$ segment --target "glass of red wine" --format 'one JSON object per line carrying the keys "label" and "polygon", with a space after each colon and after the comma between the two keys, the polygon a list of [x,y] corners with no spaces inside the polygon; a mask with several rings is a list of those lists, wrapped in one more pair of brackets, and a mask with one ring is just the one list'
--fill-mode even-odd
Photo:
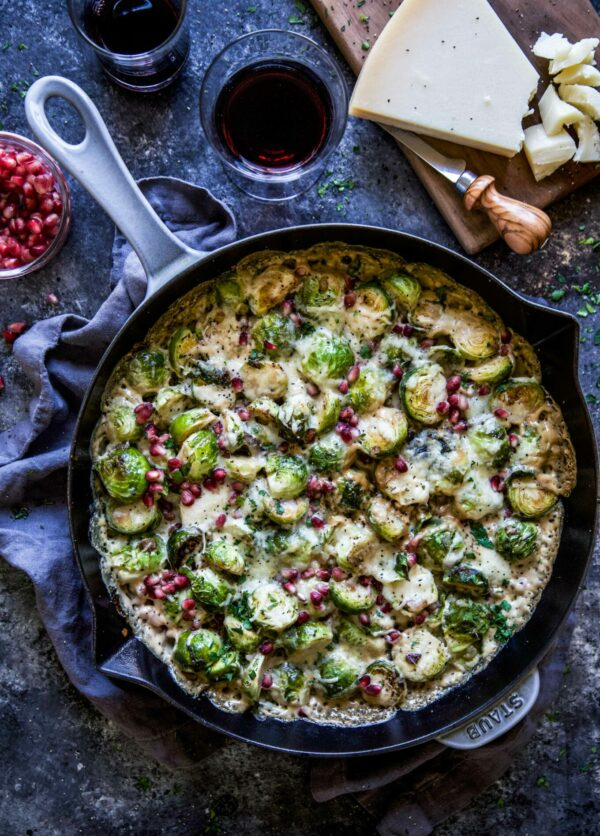
{"label": "glass of red wine", "polygon": [[307,190],[319,177],[329,156],[340,142],[347,120],[347,89],[339,68],[326,52],[306,36],[282,30],[261,30],[244,35],[227,46],[213,61],[204,78],[200,94],[200,117],[205,134],[211,146],[219,156],[230,179],[246,193],[258,199],[278,201],[290,199]]}
{"label": "glass of red wine", "polygon": [[140,92],[153,92],[164,88],[176,78],[186,61],[189,53],[189,37],[186,20],[187,0],[67,0],[68,9],[73,23],[80,36],[91,46],[102,67],[111,79],[124,88]]}

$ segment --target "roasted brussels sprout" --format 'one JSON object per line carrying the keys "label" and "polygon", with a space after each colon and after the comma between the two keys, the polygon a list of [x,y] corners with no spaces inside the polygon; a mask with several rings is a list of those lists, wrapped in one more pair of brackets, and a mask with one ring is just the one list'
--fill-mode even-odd
{"label": "roasted brussels sprout", "polygon": [[185,411],[177,415],[170,424],[169,431],[176,445],[181,446],[186,439],[192,434],[208,427],[216,421],[215,416],[211,411],[203,407],[199,407]]}
{"label": "roasted brussels sprout", "polygon": [[378,366],[372,365],[365,365],[360,370],[359,377],[350,387],[347,397],[348,404],[358,413],[362,415],[378,410],[385,402],[390,392],[393,379],[392,375],[386,370]]}
{"label": "roasted brussels sprout", "polygon": [[311,422],[311,427],[320,435],[326,433],[334,428],[338,420],[341,408],[341,399],[329,390],[326,390],[315,402],[314,416]]}
{"label": "roasted brussels sprout", "polygon": [[141,500],[124,504],[111,501],[106,504],[106,515],[109,526],[112,530],[128,535],[139,534],[150,531],[157,527],[162,520],[162,513],[156,503],[150,507],[146,506]]}
{"label": "roasted brussels sprout", "polygon": [[170,565],[175,568],[187,562],[190,557],[199,554],[202,550],[204,546],[204,536],[201,530],[194,527],[184,527],[172,532],[169,536],[167,546]]}
{"label": "roasted brussels sprout", "polygon": [[308,621],[300,625],[296,625],[287,630],[282,636],[282,642],[291,660],[299,660],[307,656],[324,650],[333,640],[333,634],[330,625],[324,621]]}
{"label": "roasted brussels sprout", "polygon": [[319,472],[326,473],[330,473],[342,470],[349,465],[354,457],[355,452],[351,445],[345,444],[338,435],[331,434],[313,445],[309,450],[308,459],[310,466]]}
{"label": "roasted brussels sprout", "polygon": [[505,409],[508,413],[507,420],[511,423],[519,424],[525,421],[532,413],[536,411],[545,403],[546,397],[544,391],[537,381],[530,379],[518,379],[514,378],[499,385],[495,390],[492,402],[492,409]]}
{"label": "roasted brussels sprout", "polygon": [[460,488],[455,495],[455,508],[458,515],[466,519],[478,520],[492,513],[497,513],[504,505],[503,493],[495,491],[490,485],[489,472],[482,467],[473,467],[466,475]]}
{"label": "roasted brussels sprout", "polygon": [[346,323],[349,330],[362,340],[373,340],[388,330],[392,322],[394,311],[394,305],[392,300],[381,286],[375,283],[369,283],[356,289],[356,301],[353,307],[347,310]]}
{"label": "roasted brussels sprout", "polygon": [[277,584],[273,582],[263,584],[252,591],[249,596],[253,622],[264,630],[271,630],[277,632],[281,632],[295,623],[299,611],[296,599],[286,592]]}
{"label": "roasted brussels sprout", "polygon": [[200,430],[187,437],[179,452],[179,457],[184,464],[184,472],[191,480],[197,480],[209,474],[215,467],[217,463],[218,453],[217,437],[212,430]]}
{"label": "roasted brussels sprout", "polygon": [[393,659],[404,678],[412,682],[424,682],[438,675],[444,668],[449,660],[450,656],[443,642],[426,629],[421,627],[412,627],[401,632],[400,637],[393,647]]}
{"label": "roasted brussels sprout", "polygon": [[218,300],[222,306],[226,306],[231,308],[237,313],[247,312],[247,306],[245,302],[243,293],[239,283],[232,277],[222,277],[216,284],[215,288]]}
{"label": "roasted brussels sprout", "polygon": [[453,655],[460,655],[473,645],[479,643],[490,627],[491,621],[490,608],[469,598],[456,598],[450,595],[445,601],[442,611],[442,629],[448,648]]}
{"label": "roasted brussels sprout", "polygon": [[301,368],[305,376],[315,384],[320,385],[343,378],[354,361],[354,355],[348,342],[325,329],[319,329],[298,344],[297,349],[301,356]]}
{"label": "roasted brussels sprout", "polygon": [[184,326],[180,326],[174,332],[169,342],[169,361],[172,368],[179,377],[184,377],[192,372],[195,367],[196,361],[195,353],[198,346],[198,338],[194,335],[190,329]]}
{"label": "roasted brussels sprout", "polygon": [[301,529],[287,530],[278,529],[277,531],[269,532],[264,543],[264,547],[267,554],[276,555],[285,563],[295,566],[305,567],[309,563],[311,554],[313,549],[313,545],[303,534]]}
{"label": "roasted brussels sprout", "polygon": [[440,366],[436,364],[414,367],[404,376],[401,389],[406,410],[413,419],[423,424],[434,425],[440,422],[443,416],[437,409],[437,405],[446,399],[446,379]]}
{"label": "roasted brussels sprout", "polygon": [[403,538],[407,532],[407,521],[402,515],[398,507],[384,497],[377,495],[370,500],[366,507],[366,516],[369,523],[375,532],[383,539],[389,542],[395,542]]}
{"label": "roasted brussels sprout", "polygon": [[451,551],[457,553],[463,548],[464,542],[459,532],[449,524],[437,519],[424,528],[417,547],[417,555],[424,562],[440,568],[444,560]]}
{"label": "roasted brussels sprout", "polygon": [[340,314],[343,307],[343,299],[345,291],[345,284],[342,277],[334,274],[318,274],[312,273],[305,277],[295,296],[296,306],[301,313],[309,318],[334,327],[341,318]]}
{"label": "roasted brussels sprout", "polygon": [[106,422],[107,434],[111,441],[119,443],[130,442],[135,442],[141,438],[143,431],[143,426],[137,423],[135,412],[130,404],[122,403],[120,404],[113,404],[106,414]]}
{"label": "roasted brussels sprout", "polygon": [[269,690],[270,696],[285,705],[291,704],[296,705],[304,702],[308,694],[309,687],[304,674],[302,670],[289,662],[284,663],[269,670],[272,680],[272,684]]}
{"label": "roasted brussels sprout", "polygon": [[363,612],[369,609],[374,605],[377,592],[372,584],[366,585],[361,584],[357,578],[350,578],[345,580],[339,581],[332,579],[329,584],[331,599],[338,608],[344,612],[351,614]]}
{"label": "roasted brussels sprout", "polygon": [[167,383],[170,373],[167,363],[165,354],[160,351],[141,350],[133,354],[126,369],[126,378],[128,383],[142,395],[154,393]]}
{"label": "roasted brussels sprout", "polygon": [[176,415],[185,411],[188,407],[192,405],[192,398],[182,383],[181,388],[175,386],[171,387],[167,386],[160,389],[156,395],[154,401],[154,405],[155,411],[153,415],[153,420],[156,425],[162,428],[168,426]]}
{"label": "roasted brussels sprout", "polygon": [[382,493],[401,506],[426,503],[429,499],[430,485],[428,481],[413,474],[410,469],[405,472],[399,472],[396,466],[396,461],[393,456],[380,461],[375,470],[375,477],[376,485]]}
{"label": "roasted brussels sprout", "polygon": [[130,542],[119,551],[110,555],[110,564],[121,572],[132,576],[150,574],[158,571],[164,566],[167,554],[164,541],[158,534],[138,539]]}
{"label": "roasted brussels sprout", "polygon": [[417,304],[421,291],[421,286],[417,279],[401,269],[400,270],[390,271],[379,278],[379,280],[386,292],[395,302],[399,309],[410,310]]}
{"label": "roasted brussels sprout", "polygon": [[240,685],[243,693],[249,698],[252,703],[257,702],[259,698],[262,685],[263,676],[267,665],[267,657],[261,653],[257,653],[251,657],[240,678]]}
{"label": "roasted brussels sprout", "polygon": [[411,567],[405,566],[402,553],[396,556],[395,570],[399,580],[383,584],[384,594],[386,599],[392,606],[394,610],[407,614],[417,614],[438,601],[438,589],[432,572],[427,568],[418,564]]}
{"label": "roasted brussels sprout", "polygon": [[258,646],[260,642],[260,638],[257,632],[253,628],[251,619],[252,615],[248,601],[248,595],[244,592],[240,597],[229,604],[224,621],[224,625],[229,642],[238,650],[245,653],[253,652]]}
{"label": "roasted brussels sprout", "polygon": [[358,443],[363,452],[374,458],[379,458],[390,455],[399,449],[406,439],[408,430],[406,417],[401,410],[387,407],[381,407],[374,414],[363,419],[361,423],[361,434]]}
{"label": "roasted brussels sprout", "polygon": [[257,477],[260,471],[265,465],[265,461],[259,456],[253,456],[249,457],[243,456],[232,456],[227,461],[227,466],[228,472],[232,479],[241,481],[247,483],[253,482]]}
{"label": "roasted brussels sprout", "polygon": [[271,521],[281,525],[292,525],[302,519],[308,511],[309,505],[308,500],[303,497],[288,500],[276,499],[272,497],[264,497],[263,510],[266,515]]}
{"label": "roasted brussels sprout", "polygon": [[273,357],[280,355],[287,355],[292,352],[296,335],[294,325],[290,318],[277,311],[272,310],[256,321],[252,329],[252,337],[257,350]]}
{"label": "roasted brussels sprout", "polygon": [[319,667],[319,682],[325,693],[330,699],[337,699],[346,697],[355,691],[357,684],[357,670],[346,660],[337,656],[332,656],[321,663]]}
{"label": "roasted brussels sprout", "polygon": [[513,361],[509,355],[498,355],[488,360],[463,370],[470,380],[479,385],[486,384],[495,384],[509,377],[513,369]]}
{"label": "roasted brussels sprout", "polygon": [[556,503],[559,497],[550,491],[539,486],[533,476],[517,476],[510,480],[507,491],[508,501],[515,512],[527,519],[536,519],[548,513]]}
{"label": "roasted brussels sprout", "polygon": [[192,594],[195,599],[209,608],[216,609],[222,609],[227,605],[233,593],[234,588],[229,581],[219,573],[207,566],[195,571],[190,570],[184,567],[181,571],[190,579]]}
{"label": "roasted brussels sprout", "polygon": [[244,392],[247,398],[253,401],[264,397],[275,399],[284,397],[288,388],[288,378],[284,370],[278,363],[266,360],[245,363],[239,372],[244,384]]}
{"label": "roasted brussels sprout", "polygon": [[[397,667],[389,661],[383,659],[372,662],[367,668],[364,679],[365,685],[361,690],[361,694],[366,701],[374,705],[389,707],[400,705],[406,696],[406,684]],[[361,677],[361,685],[363,680]]]}
{"label": "roasted brussels sprout", "polygon": [[[476,568],[467,564],[459,563],[450,568],[444,573],[443,582],[447,585],[460,592],[466,593],[475,596],[482,596],[487,594],[489,589],[489,583],[485,574]],[[469,558],[469,553],[464,557]]]}
{"label": "roasted brussels sprout", "polygon": [[467,434],[468,440],[477,460],[481,463],[495,468],[502,467],[509,458],[510,448],[505,428],[494,416],[487,414],[472,425]]}
{"label": "roasted brussels sprout", "polygon": [[347,617],[341,617],[337,623],[336,633],[339,640],[353,648],[359,648],[363,651],[372,654],[384,654],[386,650],[386,643],[384,638],[377,638],[371,635]]}
{"label": "roasted brussels sprout", "polygon": [[240,656],[237,650],[228,650],[223,652],[217,661],[213,663],[207,668],[206,673],[207,677],[213,681],[230,681],[239,674],[241,667],[240,660]]}
{"label": "roasted brussels sprout", "polygon": [[186,631],[180,634],[173,652],[173,660],[183,671],[196,672],[214,663],[219,659],[222,651],[222,641],[218,633],[210,629],[202,628],[196,631]]}
{"label": "roasted brussels sprout", "polygon": [[94,466],[108,494],[115,499],[124,502],[140,498],[147,488],[146,472],[151,469],[151,465],[140,451],[133,447],[114,449],[97,460]]}
{"label": "roasted brussels sprout", "polygon": [[337,563],[340,567],[348,571],[353,571],[359,565],[361,557],[370,547],[376,544],[377,540],[372,530],[361,522],[355,522],[348,520],[343,524],[337,526],[330,541],[326,545],[325,550]]}
{"label": "roasted brussels sprout", "polygon": [[240,548],[233,543],[225,539],[213,540],[209,545],[207,545],[203,556],[206,562],[208,563],[215,569],[227,572],[234,575],[240,575],[244,574],[245,568],[245,560]]}
{"label": "roasted brussels sprout", "polygon": [[305,461],[297,456],[278,454],[272,454],[267,457],[266,468],[268,490],[275,499],[291,499],[300,495],[306,488],[308,480],[308,470]]}
{"label": "roasted brussels sprout", "polygon": [[515,562],[530,555],[537,546],[538,528],[533,522],[524,522],[516,518],[509,518],[504,520],[498,525],[495,535],[495,549],[511,562]]}
{"label": "roasted brussels sprout", "polygon": [[475,361],[487,359],[496,353],[499,340],[499,332],[495,323],[481,315],[465,311],[457,311],[453,317],[453,321],[450,330],[450,336],[455,346],[466,359]]}
{"label": "roasted brussels sprout", "polygon": [[281,429],[284,436],[293,440],[302,440],[307,432],[309,425],[314,414],[314,403],[308,395],[303,394],[299,394],[291,397],[288,397],[278,410],[278,421]]}
{"label": "roasted brussels sprout", "polygon": [[[249,271],[247,277],[244,277],[243,286],[246,293],[251,310],[256,316],[261,316],[284,301],[287,296],[294,292],[300,282],[300,278],[295,273],[293,268],[287,266],[284,262],[288,260],[285,256],[279,263],[272,263],[260,272],[256,269]],[[238,265],[238,276],[240,273],[240,265]],[[262,252],[259,258],[263,258]],[[268,257],[268,253],[263,257]]]}
{"label": "roasted brussels sprout", "polygon": [[339,504],[343,509],[357,510],[361,509],[366,502],[368,493],[370,490],[370,485],[369,481],[363,472],[358,470],[348,469],[335,482],[336,491],[335,497]]}

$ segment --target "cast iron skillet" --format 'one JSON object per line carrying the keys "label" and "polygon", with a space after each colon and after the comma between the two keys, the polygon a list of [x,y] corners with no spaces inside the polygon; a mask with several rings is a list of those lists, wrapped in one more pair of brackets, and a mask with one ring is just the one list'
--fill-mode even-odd
{"label": "cast iron skillet", "polygon": [[[74,437],[69,473],[69,503],[72,538],[94,613],[94,650],[97,667],[106,674],[149,688],[208,727],[236,738],[277,750],[318,756],[372,754],[411,746],[445,734],[484,712],[488,718],[495,716],[490,707],[517,707],[504,697],[539,662],[569,612],[586,573],[594,542],[597,487],[597,461],[590,419],[577,381],[578,325],[574,318],[524,299],[473,262],[441,246],[407,234],[379,228],[346,224],[303,226],[256,235],[203,257],[181,244],[158,219],[133,182],[117,152],[94,105],[80,89],[65,79],[50,77],[38,80],[27,94],[26,109],[29,122],[39,141],[96,197],[134,246],[149,275],[148,296],[119,332],[104,355],[82,405]],[[531,619],[481,672],[418,712],[399,712],[391,721],[353,728],[318,725],[301,720],[290,723],[256,717],[250,713],[232,715],[215,707],[207,698],[193,699],[176,684],[165,666],[138,640],[122,633],[126,624],[116,609],[100,576],[98,555],[89,542],[88,529],[92,499],[90,437],[99,416],[102,391],[116,362],[144,337],[149,328],[173,302],[205,280],[214,278],[248,254],[266,248],[283,250],[305,248],[322,241],[336,241],[390,249],[410,260],[429,262],[480,294],[505,322],[533,344],[541,361],[544,383],[563,410],[575,448],[578,465],[578,482],[566,505],[565,525],[553,574]],[[58,137],[48,123],[44,110],[47,98],[60,95],[74,106],[86,125],[86,136],[80,145],[68,145]],[[469,737],[480,737],[481,723]]]}

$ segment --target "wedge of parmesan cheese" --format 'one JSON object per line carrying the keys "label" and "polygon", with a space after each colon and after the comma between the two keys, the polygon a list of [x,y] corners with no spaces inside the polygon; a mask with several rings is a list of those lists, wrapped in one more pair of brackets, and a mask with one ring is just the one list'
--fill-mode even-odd
{"label": "wedge of parmesan cheese", "polygon": [[571,49],[572,45],[561,33],[555,33],[551,35],[543,31],[531,50],[536,56],[548,59],[561,59],[566,57]]}
{"label": "wedge of parmesan cheese", "polygon": [[600,120],[600,91],[589,86],[579,85],[569,85],[561,84],[559,87],[559,95],[562,100],[575,106],[593,119]]}
{"label": "wedge of parmesan cheese", "polygon": [[549,84],[546,90],[540,99],[539,104],[539,109],[545,131],[548,135],[552,136],[558,134],[565,125],[570,125],[579,121],[584,118],[584,114],[579,110],[561,99],[552,84]]}
{"label": "wedge of parmesan cheese", "polygon": [[575,128],[578,138],[578,146],[573,159],[577,162],[587,163],[590,162],[600,162],[600,133],[597,126],[591,118],[585,117],[584,119],[575,124]]}
{"label": "wedge of parmesan cheese", "polygon": [[523,140],[522,120],[538,84],[538,74],[486,0],[405,0],[388,23],[368,56],[354,90],[350,105],[350,114],[510,157],[520,150]]}
{"label": "wedge of parmesan cheese", "polygon": [[600,71],[595,67],[590,64],[578,64],[564,70],[554,77],[553,81],[558,84],[571,84],[586,85],[595,87],[600,85]]}
{"label": "wedge of parmesan cheese", "polygon": [[541,123],[530,127],[525,130],[524,151],[535,178],[538,182],[548,176],[573,157],[576,149],[575,142],[565,129],[555,136],[549,136]]}
{"label": "wedge of parmesan cheese", "polygon": [[594,61],[594,51],[600,42],[597,38],[585,38],[573,45],[565,57],[552,59],[549,65],[549,71],[552,76],[565,69],[581,63],[586,64],[592,64]]}

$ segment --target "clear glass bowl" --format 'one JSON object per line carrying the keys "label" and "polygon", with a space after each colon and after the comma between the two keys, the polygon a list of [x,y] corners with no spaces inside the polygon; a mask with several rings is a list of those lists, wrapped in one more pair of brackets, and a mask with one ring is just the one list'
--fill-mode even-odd
{"label": "clear glass bowl", "polygon": [[70,207],[70,193],[65,177],[55,161],[38,144],[27,138],[8,132],[0,131],[0,145],[12,147],[18,152],[22,151],[30,153],[39,158],[52,175],[62,202],[62,212],[58,226],[58,231],[46,250],[34,260],[19,267],[8,269],[0,268],[0,280],[20,278],[41,268],[51,261],[61,249],[67,237],[70,227],[71,212]]}

